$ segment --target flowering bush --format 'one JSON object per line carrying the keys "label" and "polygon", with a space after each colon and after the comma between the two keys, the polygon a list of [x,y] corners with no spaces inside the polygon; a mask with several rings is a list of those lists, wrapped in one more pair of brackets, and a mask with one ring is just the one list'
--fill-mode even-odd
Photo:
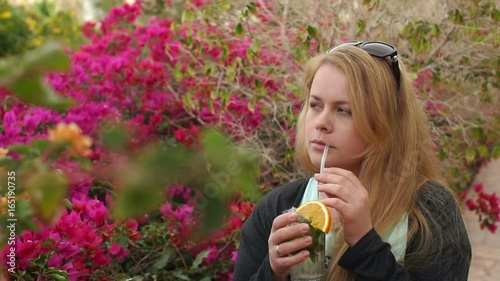
{"label": "flowering bush", "polygon": [[[496,223],[500,221],[500,207],[499,209],[500,198],[494,193],[488,193],[483,190],[483,185],[479,183],[473,186],[473,191],[477,194],[477,198],[473,199],[467,199],[465,202],[466,207],[471,211],[472,211],[479,215],[480,227],[482,229],[487,228],[490,232],[495,233],[498,227]],[[467,191],[460,195],[465,196]]]}
{"label": "flowering bush", "polygon": [[[0,78],[4,88],[0,89],[2,125],[0,136],[0,164],[18,171],[21,191],[17,204],[19,226],[15,238],[18,261],[11,276],[28,280],[124,280],[230,280],[241,226],[252,210],[257,197],[249,197],[250,190],[254,190],[252,174],[253,166],[235,156],[239,151],[230,147],[230,142],[249,147],[260,157],[252,161],[260,165],[259,181],[264,191],[303,175],[293,161],[293,138],[296,115],[300,109],[300,71],[302,63],[315,53],[342,41],[357,37],[382,39],[387,26],[381,23],[375,32],[363,13],[377,14],[388,11],[378,4],[367,0],[361,8],[347,7],[359,12],[357,26],[337,11],[337,7],[325,3],[301,1],[240,3],[236,1],[194,1],[140,1],[114,8],[101,22],[86,22],[81,30],[89,41],[71,54],[71,66],[67,72],[58,67],[43,78],[61,95],[75,103],[60,102],[50,108],[29,105],[23,101],[37,101],[37,105],[52,105],[37,95],[19,95],[20,83],[6,83]],[[464,35],[451,27],[447,38],[436,30],[430,41],[420,33],[435,25],[428,21],[407,20],[399,32],[405,40],[398,43],[415,78],[415,86],[427,102],[437,142],[436,151],[443,161],[444,171],[456,191],[466,190],[482,163],[498,157],[500,143],[499,122],[489,109],[499,105],[492,92],[499,86],[492,82],[491,67],[485,60],[474,64],[474,79],[456,80],[442,65],[456,58],[446,44],[438,45],[438,40]],[[466,193],[461,193],[468,207],[479,212],[487,229],[494,232],[498,218],[498,201],[494,195],[480,193],[475,206]],[[489,1],[479,1],[486,6],[477,13],[453,15],[455,25],[467,25],[479,17],[490,17]],[[481,28],[460,39],[466,44],[493,45],[496,40],[483,33]],[[467,113],[450,98],[453,93],[457,98],[467,97],[475,102],[473,106],[483,108],[482,115]],[[482,100],[459,89],[468,89],[478,84],[485,85],[481,90]],[[231,138],[229,143],[205,131],[214,126]],[[1,257],[6,265],[9,250],[6,246]],[[3,221],[8,213],[4,198],[3,203]],[[465,59],[459,67],[472,68]],[[314,17],[303,11],[315,11]],[[443,58],[434,62],[428,58]]]}

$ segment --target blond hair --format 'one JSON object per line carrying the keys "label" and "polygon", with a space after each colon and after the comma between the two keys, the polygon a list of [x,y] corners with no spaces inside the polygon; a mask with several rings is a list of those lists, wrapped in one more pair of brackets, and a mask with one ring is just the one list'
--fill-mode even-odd
{"label": "blond hair", "polygon": [[[376,231],[383,237],[388,234],[402,216],[407,213],[411,222],[408,231],[408,238],[421,237],[418,243],[420,251],[407,258],[404,266],[418,265],[435,245],[430,230],[429,218],[423,215],[426,211],[417,206],[417,197],[420,187],[429,180],[440,182],[439,170],[431,139],[428,119],[401,62],[399,64],[401,75],[399,92],[391,65],[391,60],[372,57],[360,48],[353,46],[343,46],[328,54],[321,54],[311,59],[305,66],[304,79],[305,102],[298,120],[296,143],[296,155],[302,166],[307,172],[317,172],[318,168],[313,166],[306,149],[305,130],[305,119],[308,109],[307,103],[313,79],[321,65],[329,64],[341,70],[347,77],[354,126],[358,132],[366,141],[368,145],[363,154],[363,160],[359,178],[369,193],[372,222]],[[343,238],[343,232],[340,226],[334,248],[334,256],[327,273],[327,280],[343,281],[354,280],[354,276],[336,264],[348,247]]]}

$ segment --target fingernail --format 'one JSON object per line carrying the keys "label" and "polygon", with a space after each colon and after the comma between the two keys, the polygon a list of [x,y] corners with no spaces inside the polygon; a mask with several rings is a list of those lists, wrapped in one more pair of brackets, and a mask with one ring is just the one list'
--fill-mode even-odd
{"label": "fingernail", "polygon": [[302,232],[308,232],[309,230],[309,226],[307,224],[303,224],[302,229],[301,227]]}
{"label": "fingernail", "polygon": [[295,220],[299,217],[298,216],[296,213],[292,212],[293,213],[290,213],[289,217],[291,220]]}
{"label": "fingernail", "polygon": [[305,244],[308,245],[311,243],[312,243],[312,238],[308,236],[308,237],[305,238],[304,241]]}

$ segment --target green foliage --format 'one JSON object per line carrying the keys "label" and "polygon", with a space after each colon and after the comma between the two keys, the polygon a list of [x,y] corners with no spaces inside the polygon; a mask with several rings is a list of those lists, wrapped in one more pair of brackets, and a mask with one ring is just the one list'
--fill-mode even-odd
{"label": "green foliage", "polygon": [[18,97],[27,102],[36,105],[41,105],[61,111],[63,111],[75,103],[71,100],[60,96],[53,91],[43,80],[46,72],[51,71],[65,71],[69,66],[69,57],[64,53],[62,45],[55,42],[50,42],[33,50],[27,52],[21,56],[11,57],[0,60],[0,84],[15,93]]}
{"label": "green foliage", "polygon": [[24,16],[21,9],[8,5],[6,0],[0,0],[0,57],[4,57],[10,55],[15,55],[21,53],[26,47],[26,41],[30,34],[30,29],[24,20]]}
{"label": "green foliage", "polygon": [[83,37],[80,30],[80,24],[72,11],[57,11],[54,6],[54,2],[50,0],[43,0],[38,2],[32,6],[16,6],[9,4],[7,0],[0,0],[0,58],[5,57],[22,54],[30,50],[40,46],[46,41],[57,40],[63,44],[74,49],[83,44]]}

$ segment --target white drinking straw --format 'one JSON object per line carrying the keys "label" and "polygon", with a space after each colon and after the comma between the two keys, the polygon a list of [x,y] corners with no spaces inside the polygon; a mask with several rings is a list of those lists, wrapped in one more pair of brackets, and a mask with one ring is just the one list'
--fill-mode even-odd
{"label": "white drinking straw", "polygon": [[[322,173],[324,169],[327,156],[329,147],[329,145],[325,144],[325,146],[321,160],[320,167],[320,173]],[[318,201],[320,198],[320,193],[318,189]]]}

